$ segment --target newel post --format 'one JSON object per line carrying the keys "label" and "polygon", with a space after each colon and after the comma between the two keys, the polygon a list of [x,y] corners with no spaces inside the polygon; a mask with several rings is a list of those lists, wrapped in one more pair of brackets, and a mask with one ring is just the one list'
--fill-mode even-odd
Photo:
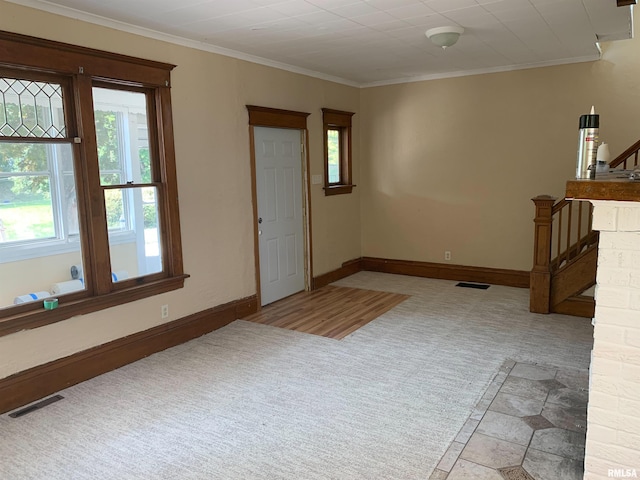
{"label": "newel post", "polygon": [[534,252],[533,267],[530,274],[530,311],[534,313],[550,313],[551,275],[550,263],[551,259],[552,223],[552,210],[557,198],[547,195],[541,195],[532,199],[536,208],[534,223],[535,223]]}

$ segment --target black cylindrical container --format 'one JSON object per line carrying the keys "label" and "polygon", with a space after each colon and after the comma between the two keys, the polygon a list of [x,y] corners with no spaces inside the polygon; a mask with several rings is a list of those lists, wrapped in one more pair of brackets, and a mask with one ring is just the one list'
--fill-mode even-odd
{"label": "black cylindrical container", "polygon": [[579,136],[577,162],[576,175],[576,179],[595,179],[596,169],[596,160],[598,143],[599,121],[599,115],[595,114],[592,107],[591,114],[581,115],[579,123]]}

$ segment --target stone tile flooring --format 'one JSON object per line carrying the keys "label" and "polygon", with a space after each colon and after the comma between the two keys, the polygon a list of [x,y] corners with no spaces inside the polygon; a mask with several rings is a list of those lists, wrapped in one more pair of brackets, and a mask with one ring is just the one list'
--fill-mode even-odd
{"label": "stone tile flooring", "polygon": [[430,480],[579,480],[583,479],[588,387],[588,371],[561,369],[516,362],[508,360],[504,363],[499,372],[431,475]]}

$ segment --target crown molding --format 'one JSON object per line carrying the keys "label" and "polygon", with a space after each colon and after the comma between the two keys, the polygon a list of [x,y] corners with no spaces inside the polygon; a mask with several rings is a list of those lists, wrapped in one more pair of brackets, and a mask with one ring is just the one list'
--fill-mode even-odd
{"label": "crown molding", "polygon": [[8,2],[62,16],[145,37],[207,52],[221,55],[294,73],[353,87],[361,87],[358,82],[276,61],[199,41],[165,33],[96,15],[68,7],[58,5],[42,0],[4,0]]}
{"label": "crown molding", "polygon": [[596,61],[601,58],[601,53],[592,55],[568,58],[550,61],[515,65],[508,65],[496,67],[480,69],[466,70],[459,71],[408,77],[398,79],[375,82],[364,83],[360,84],[360,88],[367,88],[391,85],[452,78],[477,75],[497,73],[561,65]]}
{"label": "crown molding", "polygon": [[121,31],[157,40],[245,61],[323,80],[357,88],[368,88],[468,76],[515,71],[520,70],[594,61],[598,60],[602,57],[599,48],[597,54],[579,57],[574,57],[549,61],[516,65],[508,65],[482,69],[478,69],[422,75],[372,82],[359,82],[252,55],[199,41],[165,33],[150,29],[92,14],[68,7],[57,5],[45,0],[4,0],[8,2],[32,8]]}

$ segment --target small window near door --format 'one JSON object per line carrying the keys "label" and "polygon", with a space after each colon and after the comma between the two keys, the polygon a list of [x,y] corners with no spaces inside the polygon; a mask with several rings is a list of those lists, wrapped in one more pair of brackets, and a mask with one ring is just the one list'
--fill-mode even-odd
{"label": "small window near door", "polygon": [[325,151],[325,195],[347,194],[352,192],[353,185],[352,180],[351,141],[351,120],[354,113],[323,108],[324,149]]}

